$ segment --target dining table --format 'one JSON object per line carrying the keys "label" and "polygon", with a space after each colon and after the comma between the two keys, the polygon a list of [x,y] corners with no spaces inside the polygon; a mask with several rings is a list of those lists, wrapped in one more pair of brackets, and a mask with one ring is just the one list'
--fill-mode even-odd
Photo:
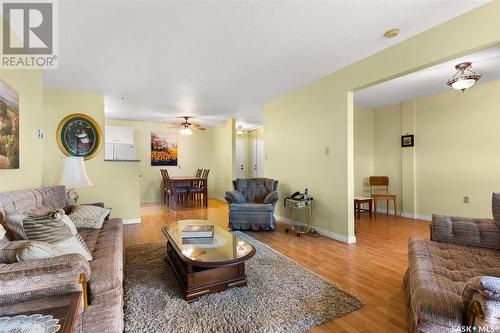
{"label": "dining table", "polygon": [[203,205],[208,208],[208,179],[200,177],[192,176],[174,176],[168,178],[171,183],[171,187],[174,195],[172,196],[176,207],[178,203],[178,196],[175,189],[179,186],[183,186],[185,185],[190,186],[194,186],[194,184],[200,184],[203,190]]}

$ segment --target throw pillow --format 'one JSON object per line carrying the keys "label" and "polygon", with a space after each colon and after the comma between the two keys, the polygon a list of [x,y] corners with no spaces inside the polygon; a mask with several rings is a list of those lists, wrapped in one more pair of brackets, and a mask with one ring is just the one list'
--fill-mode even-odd
{"label": "throw pillow", "polygon": [[7,225],[14,235],[14,240],[29,240],[45,242],[49,243],[57,247],[66,253],[78,253],[85,257],[89,262],[93,259],[87,247],[85,242],[77,232],[76,228],[69,218],[65,214],[63,210],[58,210],[47,214],[38,216],[34,215],[21,214],[17,213],[8,213],[6,219]]}
{"label": "throw pillow", "polygon": [[500,228],[500,192],[496,192],[498,193],[493,193],[492,198],[492,207],[493,217],[497,226]]}
{"label": "throw pillow", "polygon": [[69,215],[69,217],[74,224],[78,228],[82,228],[101,229],[105,219],[110,213],[111,209],[107,208],[103,208],[98,206],[88,205],[78,205],[73,209]]}
{"label": "throw pillow", "polygon": [[13,241],[0,248],[0,263],[5,263],[9,264],[12,263],[38,259],[44,259],[59,256],[65,254],[65,252],[52,244],[42,242],[22,240],[23,241]]}
{"label": "throw pillow", "polygon": [[238,204],[247,202],[246,201],[246,200],[242,193],[238,191],[231,191],[233,192],[228,191],[227,190],[226,195],[230,197],[234,200],[234,202]]}

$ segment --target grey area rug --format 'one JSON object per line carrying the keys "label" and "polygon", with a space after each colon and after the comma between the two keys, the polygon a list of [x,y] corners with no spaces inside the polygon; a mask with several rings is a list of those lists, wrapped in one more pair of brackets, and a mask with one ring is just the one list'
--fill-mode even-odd
{"label": "grey area rug", "polygon": [[245,263],[248,283],[246,287],[235,288],[219,293],[204,296],[192,303],[185,302],[181,295],[181,291],[172,269],[164,260],[166,253],[166,243],[140,245],[127,248],[125,258],[124,298],[125,332],[136,333],[167,332],[194,333],[217,332],[233,333],[282,332],[301,332],[328,321],[349,313],[362,307],[363,303],[354,296],[338,288],[333,284],[258,241],[238,231],[237,235],[252,244],[257,250],[255,256]]}

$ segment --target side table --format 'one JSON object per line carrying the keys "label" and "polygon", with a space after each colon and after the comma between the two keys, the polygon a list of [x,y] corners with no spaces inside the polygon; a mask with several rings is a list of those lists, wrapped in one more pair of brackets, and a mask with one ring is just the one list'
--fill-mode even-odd
{"label": "side table", "polygon": [[75,331],[75,325],[79,314],[83,308],[82,299],[84,294],[80,291],[65,294],[33,299],[19,302],[12,304],[0,306],[0,332],[16,330],[20,332],[32,332],[29,327],[38,327],[51,328],[47,331],[62,333],[70,333]]}
{"label": "side table", "polygon": [[[373,199],[369,197],[358,197],[354,198],[354,204],[355,216],[356,218],[360,218],[361,213],[365,212],[369,213],[369,217],[372,217],[372,211]],[[362,207],[363,204],[368,204],[368,209]]]}

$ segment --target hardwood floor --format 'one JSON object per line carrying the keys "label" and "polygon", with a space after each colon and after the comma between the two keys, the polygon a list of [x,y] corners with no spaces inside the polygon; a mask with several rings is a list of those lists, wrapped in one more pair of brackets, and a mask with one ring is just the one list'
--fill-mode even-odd
{"label": "hardwood floor", "polygon": [[[285,223],[278,223],[278,229],[274,232],[247,232],[252,236],[336,284],[341,288],[359,297],[366,304],[362,309],[309,330],[314,333],[333,332],[407,332],[405,299],[402,287],[403,276],[407,266],[407,249],[408,237],[414,235],[429,238],[429,222],[400,218],[396,219],[392,216],[378,215],[377,219],[364,216],[356,221],[357,243],[348,245],[325,237],[297,236],[292,233],[285,233]],[[209,200],[209,208],[187,208],[172,210],[161,204],[146,204],[141,209],[141,225],[125,225],[124,238],[125,246],[136,244],[165,241],[159,229],[164,224],[181,219],[208,219],[219,225],[227,228],[228,214],[226,203],[216,200]]]}

